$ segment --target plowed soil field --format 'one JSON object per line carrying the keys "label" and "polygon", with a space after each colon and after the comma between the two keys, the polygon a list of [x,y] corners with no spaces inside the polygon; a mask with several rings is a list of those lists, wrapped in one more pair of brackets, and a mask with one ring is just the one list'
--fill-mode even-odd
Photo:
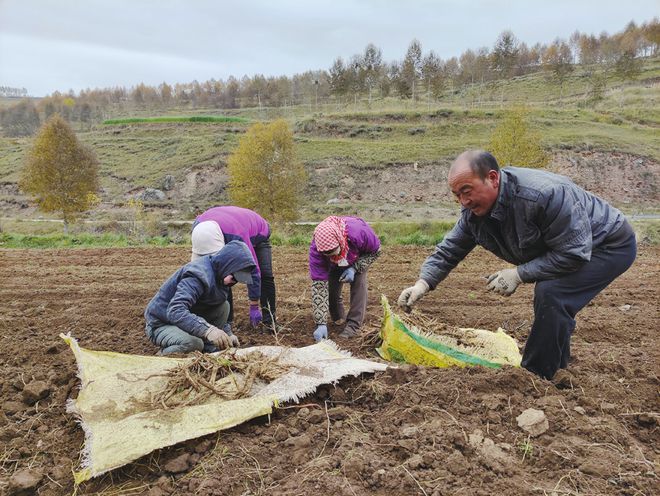
{"label": "plowed soil field", "polygon": [[[333,386],[325,386],[296,406],[292,405],[232,429],[164,449],[79,486],[77,494],[215,495],[400,494],[509,494],[572,495],[603,494],[650,495],[660,493],[659,367],[660,361],[658,296],[660,248],[641,245],[636,263],[578,315],[569,373],[548,382],[520,369],[433,369],[411,366],[344,380]],[[2,393],[0,420],[0,494],[73,494],[72,467],[76,467],[84,437],[82,429],[65,410],[66,399],[76,396],[79,384],[73,354],[57,335],[69,332],[86,348],[154,356],[157,350],[144,336],[142,311],[161,283],[190,256],[186,249],[135,249],[0,250],[0,389]],[[509,299],[486,293],[483,276],[503,267],[503,263],[478,248],[418,308],[425,314],[452,325],[492,329],[502,326],[523,344],[532,320],[532,285],[524,285]],[[306,248],[274,248],[279,321],[286,329],[276,337],[248,329],[245,289],[235,296],[242,345],[275,344],[302,346],[313,343]],[[376,359],[377,333],[383,315],[378,300],[383,293],[393,302],[402,288],[413,283],[429,248],[386,247],[383,255],[370,269],[370,295],[367,321],[361,337],[336,342],[359,357]],[[550,428],[538,437],[530,437],[515,420],[528,407],[544,411]],[[331,339],[340,331],[331,326]]]}

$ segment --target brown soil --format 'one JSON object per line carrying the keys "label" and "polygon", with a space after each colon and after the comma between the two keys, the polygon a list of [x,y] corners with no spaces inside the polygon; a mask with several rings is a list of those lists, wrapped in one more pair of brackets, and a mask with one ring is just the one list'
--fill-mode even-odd
{"label": "brown soil", "polygon": [[[636,263],[578,315],[570,373],[550,383],[520,369],[431,369],[409,366],[383,373],[344,380],[302,401],[307,406],[279,409],[269,418],[260,418],[233,429],[165,449],[82,485],[77,494],[319,494],[659,494],[660,433],[658,423],[659,316],[657,307],[660,248],[642,246]],[[0,495],[25,489],[44,495],[72,494],[71,466],[77,462],[84,431],[65,410],[66,400],[76,394],[78,383],[73,355],[57,334],[71,332],[85,348],[152,355],[157,351],[144,337],[142,310],[161,282],[189,257],[185,249],[0,250],[0,330],[4,340],[0,350],[2,405],[0,416]],[[482,276],[502,266],[500,261],[478,249],[419,305],[426,314],[453,325],[494,329],[503,325],[522,343],[532,321],[532,286],[524,286],[509,300],[485,293]],[[374,350],[382,314],[378,301],[381,292],[394,300],[403,287],[413,282],[429,249],[389,247],[371,270],[368,321],[361,338],[336,341],[357,356],[377,359]],[[288,328],[277,337],[280,344],[299,347],[313,342],[305,248],[275,248],[275,259],[280,322]],[[550,428],[538,437],[528,437],[515,420],[528,407],[545,411]],[[239,334],[244,345],[275,344],[276,338],[245,329]],[[238,294],[237,322],[243,328],[246,323],[245,293]],[[339,332],[332,326],[331,338]]]}

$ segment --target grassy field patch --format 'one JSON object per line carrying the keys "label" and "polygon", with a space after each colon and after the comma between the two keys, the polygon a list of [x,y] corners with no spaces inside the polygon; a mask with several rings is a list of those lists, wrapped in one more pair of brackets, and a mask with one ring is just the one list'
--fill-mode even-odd
{"label": "grassy field patch", "polygon": [[103,122],[104,125],[108,125],[146,123],[168,123],[177,122],[210,123],[214,123],[237,122],[242,123],[247,122],[247,119],[241,117],[219,116],[160,116],[158,117],[132,118],[110,119]]}

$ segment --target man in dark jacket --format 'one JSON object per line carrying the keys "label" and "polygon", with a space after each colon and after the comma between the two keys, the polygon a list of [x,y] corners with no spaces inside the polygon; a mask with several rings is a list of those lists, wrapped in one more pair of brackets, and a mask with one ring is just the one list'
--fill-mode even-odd
{"label": "man in dark jacket", "polygon": [[161,287],[158,292],[149,303],[145,311],[146,329],[147,337],[155,344],[161,348],[160,354],[183,353],[194,351],[212,352],[217,350],[239,345],[238,339],[232,334],[222,330],[229,314],[229,304],[227,300],[229,288],[238,282],[248,284],[252,282],[251,273],[256,266],[246,243],[231,240],[218,254],[201,257],[177,270]]}
{"label": "man in dark jacket", "polygon": [[424,263],[417,284],[402,291],[398,304],[408,309],[428,291],[434,289],[475,246],[479,245],[515,266],[498,271],[488,276],[487,289],[504,296],[510,296],[520,283],[535,283],[534,304],[535,319],[523,353],[522,366],[540,376],[551,379],[558,369],[567,367],[570,354],[570,338],[575,326],[575,315],[617,277],[630,267],[636,256],[636,241],[632,228],[621,212],[600,198],[577,186],[566,177],[539,170],[511,167],[500,169],[494,157],[489,153],[479,150],[463,152],[450,167],[448,180],[451,190],[463,207],[460,219]]}

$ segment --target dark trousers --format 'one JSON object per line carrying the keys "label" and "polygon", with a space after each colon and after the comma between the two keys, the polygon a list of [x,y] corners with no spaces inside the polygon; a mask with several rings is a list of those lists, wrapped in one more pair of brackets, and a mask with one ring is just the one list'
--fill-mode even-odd
{"label": "dark trousers", "polygon": [[350,306],[348,314],[346,314],[343,302],[342,290],[345,283],[339,282],[339,278],[345,269],[345,267],[339,267],[330,271],[328,288],[329,292],[329,311],[333,322],[344,318],[346,321],[345,329],[350,329],[354,331],[358,331],[363,323],[365,317],[367,306],[368,287],[367,276],[367,269],[360,273],[356,272],[354,280],[350,285]]}
{"label": "dark trousers", "polygon": [[[270,240],[266,240],[254,246],[261,277],[261,292],[260,301],[264,323],[268,325],[272,324],[275,320],[276,310],[276,291],[272,265],[272,248]],[[230,288],[228,296],[228,300],[230,304],[230,310],[228,322],[234,323],[234,313],[233,296]]]}
{"label": "dark trousers", "polygon": [[[626,236],[622,239],[614,239],[611,243],[606,242],[592,251],[591,259],[577,271],[552,280],[540,281],[536,283],[534,295],[534,307],[535,319],[523,353],[522,366],[544,378],[551,379],[559,368],[567,368],[570,355],[570,341],[575,325],[575,315],[615,279],[631,266],[636,256],[636,239],[628,223],[624,227]],[[621,237],[618,231],[612,238]]]}
{"label": "dark trousers", "polygon": [[[193,351],[214,352],[219,350],[214,345],[202,338],[190,334],[174,325],[165,325],[155,329],[147,328],[146,331],[147,337],[155,344],[161,348],[159,354],[166,355],[173,353],[188,353]],[[208,323],[221,329],[227,321],[230,307],[227,301],[209,310],[200,316],[204,318]]]}
{"label": "dark trousers", "polygon": [[272,247],[269,239],[260,243],[254,247],[261,274],[261,293],[260,302],[262,310],[263,321],[267,326],[277,321],[275,318],[276,312],[276,290],[272,264]]}

